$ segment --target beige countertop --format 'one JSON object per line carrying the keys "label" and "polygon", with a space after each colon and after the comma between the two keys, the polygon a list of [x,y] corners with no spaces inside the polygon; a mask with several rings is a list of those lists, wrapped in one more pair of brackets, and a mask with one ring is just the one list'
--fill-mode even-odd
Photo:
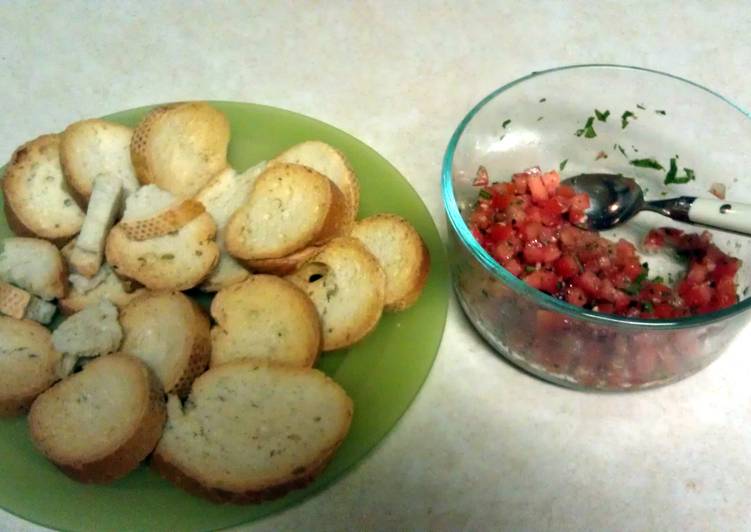
{"label": "beige countertop", "polygon": [[[438,187],[441,158],[451,132],[470,106],[496,87],[529,72],[563,64],[595,62],[634,64],[668,71],[711,87],[747,108],[751,107],[751,11],[747,2],[607,2],[345,2],[4,2],[0,4],[0,92],[3,96],[0,155],[40,133],[59,130],[72,121],[156,102],[190,99],[221,99],[262,103],[301,112],[342,128],[375,148],[404,174],[423,198],[443,235],[446,227]],[[630,395],[600,395],[571,392],[536,380],[500,360],[477,336],[453,300],[444,337],[434,368],[414,404],[381,446],[340,482],[298,506],[245,528],[253,530],[747,530],[751,528],[751,388],[750,327],[746,329],[718,361],[692,378],[666,388]],[[39,530],[35,526],[0,511],[0,529]]]}

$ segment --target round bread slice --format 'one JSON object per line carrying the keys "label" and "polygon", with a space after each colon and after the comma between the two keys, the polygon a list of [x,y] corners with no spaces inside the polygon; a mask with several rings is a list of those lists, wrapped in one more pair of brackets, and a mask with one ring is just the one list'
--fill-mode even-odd
{"label": "round bread slice", "polygon": [[344,197],[334,183],[322,174],[304,166],[288,164],[276,164],[267,169],[258,177],[246,203],[233,214],[227,225],[225,237],[227,249],[231,255],[243,260],[254,259],[282,258],[308,246],[328,241],[342,229],[347,211]]}
{"label": "round bread slice", "polygon": [[135,175],[130,155],[130,146],[132,131],[129,127],[99,119],[88,119],[71,124],[62,133],[60,147],[60,161],[65,178],[81,203],[85,206],[92,193],[94,180],[100,176],[117,179],[121,183],[126,195],[135,191],[140,185]]}
{"label": "round bread slice", "polygon": [[163,392],[156,379],[145,365],[136,358],[118,354],[98,358],[85,366],[83,370],[62,381],[39,396],[31,407],[28,420],[31,438],[35,446],[67,475],[76,480],[87,483],[107,483],[127,475],[153,450],[161,435],[166,417],[166,411]]}
{"label": "round bread slice", "polygon": [[123,309],[119,318],[124,332],[121,352],[138,357],[153,370],[167,393],[173,393],[183,396],[188,394],[192,381],[205,370],[208,364],[211,350],[210,327],[208,318],[196,303],[180,292],[148,292],[132,300]]}
{"label": "round bread slice", "polygon": [[[216,226],[212,218],[198,201],[190,200],[182,201],[153,185],[142,187],[128,198],[122,220],[110,230],[105,247],[105,257],[117,274],[133,279],[152,290],[185,290],[196,286],[206,278],[217,264],[219,257],[219,249],[215,241]],[[131,237],[132,232],[136,233],[137,239]]]}
{"label": "round bread slice", "polygon": [[309,246],[290,255],[284,257],[272,259],[265,259],[247,260],[242,262],[251,270],[256,273],[262,273],[283,276],[290,274],[297,270],[301,265],[322,250],[322,246]]}
{"label": "round bread slice", "polygon": [[286,278],[306,292],[316,306],[322,325],[323,351],[329,351],[350,346],[364,337],[375,328],[381,316],[385,299],[385,275],[378,261],[359,240],[349,237],[339,237],[328,243],[323,250],[304,264],[293,274]]}
{"label": "round bread slice", "polygon": [[169,398],[167,426],[151,461],[151,466],[164,477],[191,493],[219,502],[252,503],[280,497],[290,491],[304,486],[323,470],[348,432],[353,412],[353,402],[339,385],[322,373],[314,369],[259,365],[252,361],[239,361],[211,369],[195,381],[191,394],[183,407],[174,395]]}
{"label": "round bread slice", "polygon": [[361,241],[378,260],[386,275],[385,309],[393,311],[404,310],[416,302],[426,282],[430,267],[430,258],[429,253],[421,237],[408,221],[396,214],[378,214],[359,221],[353,227],[350,235]]}
{"label": "round bread slice", "polygon": [[348,208],[347,220],[349,224],[355,220],[359,209],[360,195],[359,183],[355,174],[345,157],[339,150],[321,141],[307,141],[289,148],[272,160],[271,163],[287,163],[304,165],[326,176],[335,183],[342,192],[346,200]]}
{"label": "round bread slice", "polygon": [[227,166],[227,151],[230,135],[229,123],[223,114],[205,102],[184,102],[157,107],[147,114],[134,131],[130,147],[131,157],[137,177],[142,184],[155,184],[181,198],[192,198],[214,175]]}
{"label": "round bread slice", "polygon": [[56,379],[56,368],[61,355],[54,350],[50,333],[48,329],[34,321],[0,316],[0,416],[15,416],[25,413],[36,397],[52,385]]}
{"label": "round bread slice", "polygon": [[17,237],[5,239],[0,245],[0,279],[19,287],[47,301],[65,296],[67,289],[67,266],[58,248],[46,240],[33,238]]}
{"label": "round bread slice", "polygon": [[219,291],[212,302],[211,315],[218,324],[211,329],[212,352],[210,365],[214,366],[240,359],[254,359],[276,364],[305,367],[312,367],[320,353],[321,339],[321,326],[316,309],[307,295],[289,281],[269,275],[254,275],[245,281]]}
{"label": "round bread slice", "polygon": [[64,178],[60,163],[59,152],[60,136],[55,134],[41,136],[19,147],[14,153],[6,169],[2,184],[6,217],[10,227],[18,236],[34,236],[53,241],[57,245],[62,245],[79,231],[84,219],[84,213],[74,199]]}

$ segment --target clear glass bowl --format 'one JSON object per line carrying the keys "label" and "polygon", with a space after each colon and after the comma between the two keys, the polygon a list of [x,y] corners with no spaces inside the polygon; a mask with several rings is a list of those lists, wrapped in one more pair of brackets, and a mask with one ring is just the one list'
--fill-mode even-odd
{"label": "clear glass bowl", "polygon": [[[449,228],[449,251],[453,282],[460,303],[475,328],[504,357],[526,370],[552,382],[579,389],[632,390],[673,382],[694,373],[718,357],[751,316],[748,284],[751,277],[751,239],[713,230],[715,244],[744,262],[738,274],[740,301],[733,307],[709,314],[673,320],[631,319],[584,310],[532,288],[500,266],[474,239],[466,224],[479,190],[472,184],[479,166],[486,167],[492,181],[508,181],[512,174],[534,166],[560,170],[563,178],[585,172],[620,173],[638,178],[648,199],[682,195],[710,197],[710,187],[717,182],[725,186],[728,199],[751,204],[751,121],[747,113],[721,96],[697,84],[662,72],[617,65],[577,65],[537,72],[499,88],[477,104],[460,123],[450,141],[443,160],[442,190]],[[705,229],[674,222],[653,213],[642,213],[616,231],[603,233],[607,237],[623,237],[638,244],[651,227],[671,226],[698,233]],[[681,276],[682,266],[667,254],[641,255],[650,263],[650,275]],[[672,157],[681,176],[687,167],[694,171],[695,180],[683,185],[663,184]],[[652,158],[659,162],[663,170],[633,166],[630,161]],[[592,116],[591,131],[585,125]]]}

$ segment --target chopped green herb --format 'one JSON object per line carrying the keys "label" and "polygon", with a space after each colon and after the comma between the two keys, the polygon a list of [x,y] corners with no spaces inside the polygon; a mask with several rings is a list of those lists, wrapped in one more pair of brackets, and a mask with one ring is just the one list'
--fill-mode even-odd
{"label": "chopped green herb", "polygon": [[644,311],[650,313],[654,311],[654,307],[652,303],[648,301],[646,301],[642,303]]}
{"label": "chopped green herb", "polygon": [[615,150],[616,148],[625,158],[629,158],[628,157],[623,147],[619,144],[615,144],[613,149]]}
{"label": "chopped green herb", "polygon": [[661,115],[666,115],[666,111],[664,110],[655,110],[655,113]]}
{"label": "chopped green herb", "polygon": [[503,134],[499,137],[499,141],[502,141],[505,137],[506,136],[505,133]]}
{"label": "chopped green herb", "polygon": [[64,201],[64,206],[67,207],[71,205],[72,204],[72,200],[70,198],[66,198]]}
{"label": "chopped green herb", "polygon": [[650,168],[656,170],[664,170],[663,166],[653,158],[648,158],[644,159],[634,159],[629,161],[630,165],[642,168]]}
{"label": "chopped green herb", "polygon": [[602,150],[596,155],[595,160],[598,160],[603,159],[608,157],[608,155]]}
{"label": "chopped green herb", "polygon": [[546,97],[545,99],[544,97],[540,99],[539,102],[539,103],[543,103],[546,102]]}
{"label": "chopped green herb", "polygon": [[607,110],[603,112],[602,112],[596,109],[595,109],[594,113],[598,121],[605,122],[609,116],[611,111]]}
{"label": "chopped green herb", "polygon": [[481,292],[485,298],[489,298],[490,297],[488,292],[484,289],[482,289]]}
{"label": "chopped green herb", "polygon": [[637,153],[640,151],[633,145],[632,144],[631,149],[636,153]]}
{"label": "chopped green herb", "polygon": [[539,116],[537,119],[538,122],[543,120],[544,117],[543,116]]}
{"label": "chopped green herb", "polygon": [[559,163],[559,171],[562,172],[565,168],[568,162],[568,159],[565,159]]}
{"label": "chopped green herb", "polygon": [[529,272],[533,272],[537,270],[536,269],[535,267],[530,265],[526,265],[525,267],[525,271],[529,273]]}
{"label": "chopped green herb", "polygon": [[502,127],[505,129],[511,123],[511,119],[507,119],[502,123]]}
{"label": "chopped green herb", "polygon": [[584,271],[584,267],[581,261],[577,255],[574,255],[574,259],[578,267],[580,273],[583,273]]}
{"label": "chopped green herb", "polygon": [[647,108],[642,104],[637,104],[636,107],[641,110],[645,110]]}
{"label": "chopped green herb", "polygon": [[584,128],[577,130],[575,134],[576,136],[581,137],[583,134],[585,138],[593,138],[597,136],[597,135],[593,127],[593,124],[596,117],[590,116],[587,120],[585,124]]}
{"label": "chopped green herb", "polygon": [[663,277],[659,276],[657,276],[651,280],[653,281],[651,282],[656,283],[664,283],[664,281]]}
{"label": "chopped green herb", "polygon": [[627,110],[623,113],[621,117],[621,121],[622,129],[624,129],[628,126],[629,122],[629,119],[635,119],[636,115],[632,112]]}
{"label": "chopped green herb", "polygon": [[479,196],[484,199],[490,199],[492,198],[492,194],[488,191],[484,189],[481,189],[479,192]]}
{"label": "chopped green herb", "polygon": [[557,283],[557,290],[560,291],[565,287],[565,283],[561,280],[560,279]]}
{"label": "chopped green herb", "polygon": [[664,182],[666,184],[684,184],[695,179],[695,174],[692,169],[684,167],[684,175],[681,176],[677,175],[677,158],[670,158],[670,167],[665,177]]}
{"label": "chopped green herb", "polygon": [[168,254],[164,254],[159,257],[163,260],[171,260],[175,258],[174,254],[170,253],[166,253]]}

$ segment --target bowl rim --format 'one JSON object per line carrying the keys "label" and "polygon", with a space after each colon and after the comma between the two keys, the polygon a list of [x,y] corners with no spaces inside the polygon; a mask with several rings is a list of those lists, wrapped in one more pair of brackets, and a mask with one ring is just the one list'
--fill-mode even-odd
{"label": "bowl rim", "polygon": [[654,330],[670,330],[697,327],[717,322],[738,315],[751,308],[751,296],[729,307],[709,313],[684,318],[664,319],[629,318],[596,312],[575,306],[534,288],[512,274],[493,259],[489,253],[476,241],[462,217],[453,192],[452,179],[452,168],[455,151],[461,137],[469,123],[488,103],[506,91],[523,82],[542,76],[575,69],[610,69],[632,71],[658,75],[688,84],[721,100],[750,119],[750,113],[732,101],[718,93],[697,83],[676,75],[648,68],[628,65],[603,63],[585,63],[568,65],[532,72],[499,87],[480,100],[463,118],[452,135],[444,153],[441,172],[441,188],[444,207],[449,223],[463,244],[480,264],[495,277],[515,291],[529,298],[544,308],[582,320],[602,325]]}

